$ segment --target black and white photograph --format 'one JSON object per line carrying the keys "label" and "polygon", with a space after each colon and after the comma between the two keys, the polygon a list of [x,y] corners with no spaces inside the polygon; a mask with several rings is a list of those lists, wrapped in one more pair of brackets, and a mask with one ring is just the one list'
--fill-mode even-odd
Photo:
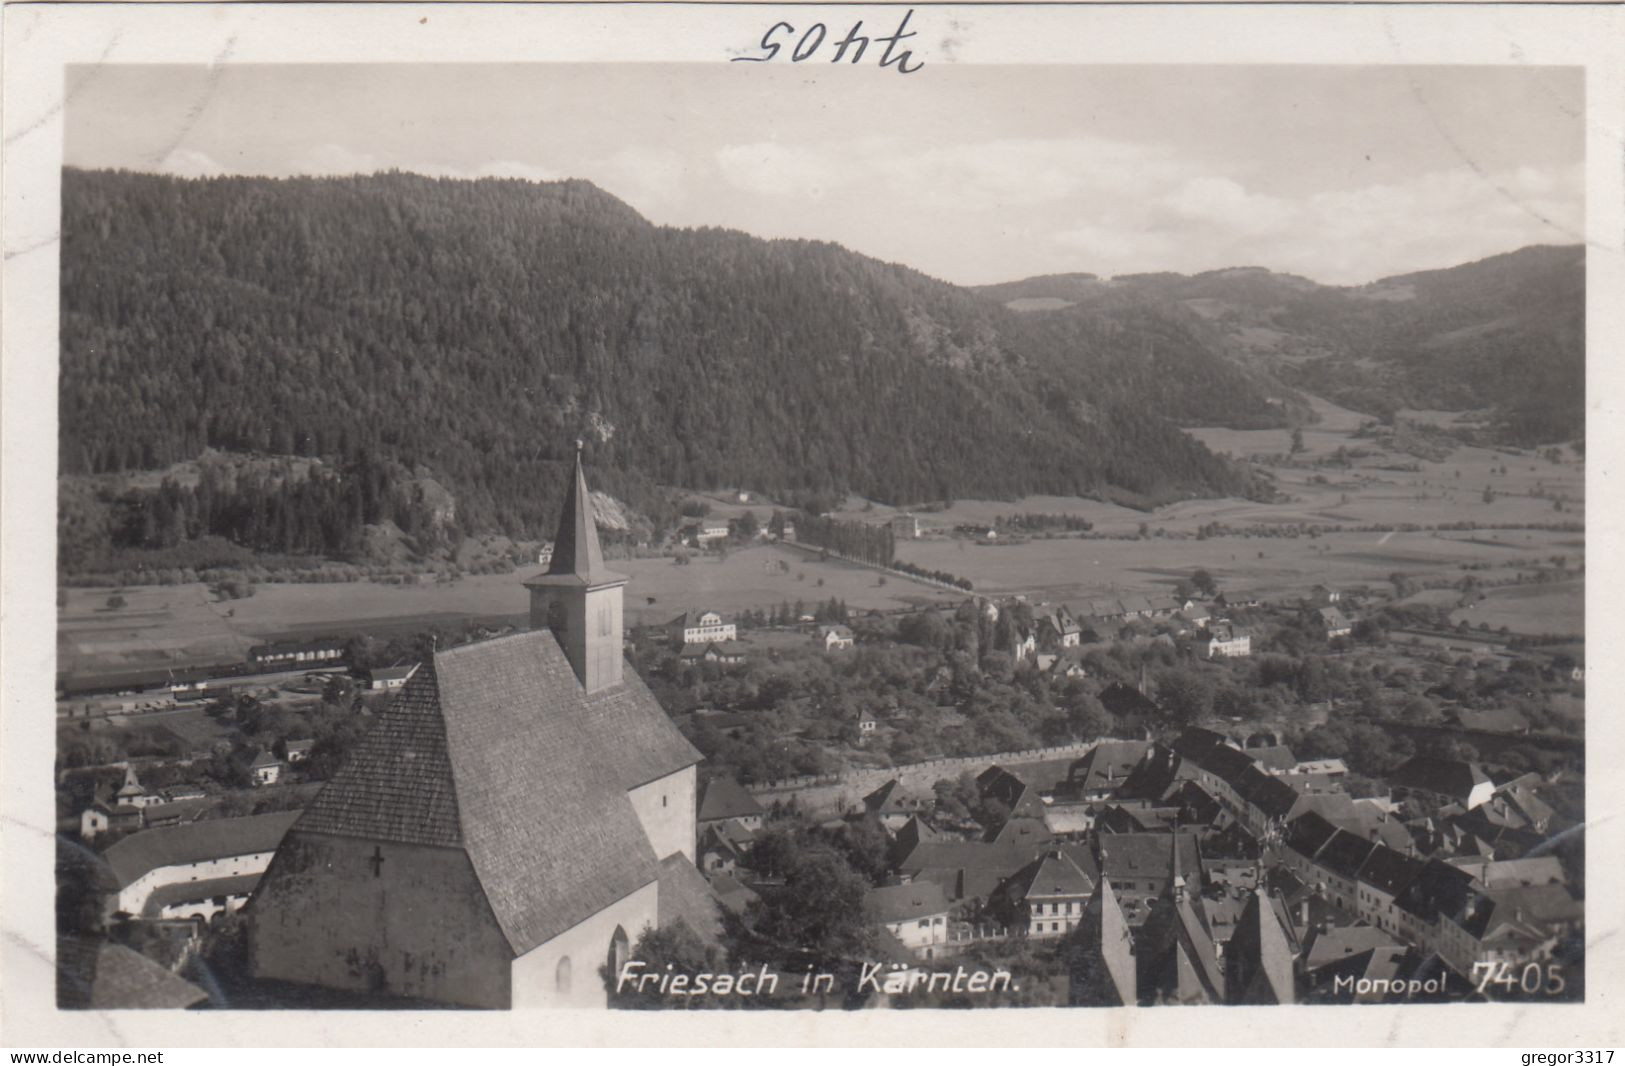
{"label": "black and white photograph", "polygon": [[[7,340],[8,384],[24,356],[43,370],[6,441],[6,478],[43,487],[30,507],[29,607],[8,581],[7,625],[32,630],[27,685],[7,662],[6,742],[28,721],[34,802],[33,875],[53,924],[32,933],[53,1012],[196,1020],[227,1011],[273,1029],[276,1012],[489,1012],[581,1007],[657,1026],[663,1012],[810,1012],[831,1028],[855,1012],[1075,1010],[1059,1018],[1174,1007],[1450,1009],[1455,1020],[1594,1003],[1610,984],[1586,949],[1618,924],[1603,851],[1588,923],[1587,839],[1615,746],[1588,763],[1588,693],[1587,572],[1588,442],[1614,405],[1587,376],[1619,343],[1587,319],[1605,277],[1618,294],[1618,208],[1618,75],[1584,59],[1438,44],[1395,12],[1387,53],[1327,61],[1305,43],[1115,56],[1039,52],[1073,12],[1029,11],[1031,56],[974,49],[996,13],[955,7],[738,5],[676,58],[472,59],[466,50],[255,55],[253,18],[214,52],[122,55],[115,39],[59,66],[55,113],[7,107],[7,145],[49,129],[51,217],[8,197],[7,254],[46,272],[52,311]],[[396,4],[387,17],[452,42],[473,14]],[[592,16],[635,28],[640,10],[586,5]]]}

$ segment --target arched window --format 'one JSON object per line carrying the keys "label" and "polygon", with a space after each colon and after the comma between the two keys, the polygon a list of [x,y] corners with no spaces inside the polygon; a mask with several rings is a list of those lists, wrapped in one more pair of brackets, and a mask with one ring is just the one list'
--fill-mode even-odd
{"label": "arched window", "polygon": [[629,939],[623,927],[618,925],[613,934],[610,943],[608,953],[608,964],[610,974],[613,980],[617,980],[630,956],[630,946]]}
{"label": "arched window", "polygon": [[556,992],[566,995],[571,991],[572,965],[569,956],[564,956],[559,961],[556,968]]}

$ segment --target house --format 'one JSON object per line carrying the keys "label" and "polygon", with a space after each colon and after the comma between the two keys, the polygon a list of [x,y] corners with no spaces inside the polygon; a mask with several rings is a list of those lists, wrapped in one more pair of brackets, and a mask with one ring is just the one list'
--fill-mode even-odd
{"label": "house", "polygon": [[858,719],[858,727],[860,738],[866,738],[876,733],[879,727],[879,722],[872,712],[866,710],[861,713]]}
{"label": "house", "polygon": [[1246,628],[1227,622],[1211,623],[1207,629],[1206,658],[1227,657],[1248,657],[1251,652],[1251,634]]}
{"label": "house", "polygon": [[240,877],[259,878],[289,828],[300,815],[297,811],[232,818],[195,821],[133,833],[110,846],[103,855],[116,883],[115,910],[134,916],[146,914],[156,893],[168,888],[154,917],[177,917],[183,912],[209,917],[228,906],[217,897],[242,896]]}
{"label": "house", "polygon": [[202,799],[195,799],[162,803],[142,809],[142,828],[154,828],[180,824],[184,822],[195,821],[211,811],[212,805]]}
{"label": "house", "polygon": [[315,745],[314,739],[304,738],[287,741],[285,746],[286,760],[290,765],[304,762],[308,759]]}
{"label": "house", "polygon": [[285,764],[269,752],[260,751],[249,765],[248,769],[255,787],[274,785],[280,780]]}
{"label": "house", "polygon": [[702,545],[727,538],[730,532],[727,522],[719,519],[708,519],[695,523],[685,528],[684,534],[698,545]]}
{"label": "house", "polygon": [[1086,754],[1073,762],[1064,781],[1058,784],[1055,791],[1057,800],[1093,802],[1104,799],[1116,792],[1145,758],[1152,745],[1144,741],[1103,740],[1090,749]]}
{"label": "house", "polygon": [[1046,651],[1079,647],[1081,640],[1081,627],[1066,607],[1062,605],[1039,616],[1037,620],[1039,645]]}
{"label": "house", "polygon": [[1452,803],[1458,804],[1463,810],[1471,810],[1488,801],[1495,792],[1494,783],[1477,763],[1418,755],[1404,763],[1389,776],[1392,797],[1398,801],[1414,799],[1428,806],[1442,806]]}
{"label": "house", "polygon": [[914,515],[906,513],[901,513],[891,517],[887,523],[894,537],[900,539],[918,539],[921,534],[919,519]]}
{"label": "house", "polygon": [[755,799],[732,776],[718,776],[707,780],[700,792],[697,814],[697,826],[701,830],[735,820],[748,829],[755,830],[762,826],[765,813]]}
{"label": "house", "polygon": [[1181,607],[1177,613],[1185,622],[1199,630],[1205,630],[1213,618],[1205,605],[1194,602],[1188,602],[1186,606]]}
{"label": "house", "polygon": [[1317,584],[1310,591],[1308,598],[1309,605],[1315,607],[1328,607],[1338,604],[1342,599],[1341,591],[1330,588],[1322,584]]}
{"label": "house", "polygon": [[1379,929],[1398,935],[1400,926],[1396,900],[1427,865],[1424,861],[1386,846],[1379,846],[1372,851],[1358,872],[1356,908],[1361,918]]}
{"label": "house", "polygon": [[287,641],[253,646],[248,650],[248,661],[253,665],[267,669],[336,664],[345,658],[345,645],[334,637],[308,641]]}
{"label": "house", "polygon": [[930,880],[870,889],[865,900],[865,908],[872,918],[917,957],[929,958],[949,940],[949,915],[952,908],[941,887]]}
{"label": "house", "polygon": [[755,831],[736,820],[729,820],[701,829],[698,857],[698,866],[708,877],[717,874],[731,874],[742,864],[755,840]]}
{"label": "house", "polygon": [[1110,880],[1117,899],[1131,925],[1138,926],[1147,919],[1156,901],[1166,896],[1177,871],[1186,871],[1199,891],[1202,866],[1196,834],[1189,832],[1152,832],[1140,833],[1102,834],[1098,839],[1098,863],[1102,876]]}
{"label": "house", "polygon": [[394,691],[404,687],[418,668],[418,663],[378,667],[362,672],[367,688],[373,691]]}
{"label": "house", "polygon": [[825,625],[820,627],[817,639],[823,646],[826,651],[852,648],[855,642],[852,630],[848,626],[836,624],[837,625]]}
{"label": "house", "polygon": [[539,546],[537,554],[537,565],[545,567],[550,566],[554,551],[554,545],[550,542],[544,542]]}
{"label": "house", "polygon": [[1352,624],[1339,608],[1335,606],[1319,607],[1316,613],[1329,641],[1350,636],[1352,632]]}
{"label": "house", "polygon": [[715,902],[696,865],[696,751],[683,737],[622,654],[624,577],[605,568],[578,454],[547,573],[529,579],[530,631],[435,651],[382,714],[286,835],[247,908],[247,959],[254,978],[487,1009],[608,1005],[600,968],[620,972],[638,935]]}
{"label": "house", "polygon": [[81,839],[88,842],[108,832],[125,832],[139,830],[144,824],[143,811],[139,808],[128,805],[112,805],[98,801],[93,803],[81,812],[79,834]]}
{"label": "house", "polygon": [[889,831],[897,831],[916,816],[929,813],[934,808],[934,798],[929,799],[915,794],[904,788],[897,778],[893,778],[863,798],[864,817],[876,822]]}
{"label": "house", "polygon": [[685,645],[677,658],[686,665],[696,665],[704,663],[727,666],[744,664],[746,657],[742,652],[729,650],[716,643],[710,643],[703,645]]}
{"label": "house", "polygon": [[1098,867],[1084,870],[1072,856],[1057,847],[1046,851],[1010,876],[998,890],[998,897],[1010,919],[1009,924],[1032,938],[1053,938],[1067,935],[1081,922],[1086,903],[1093,894],[1099,875]]}
{"label": "house", "polygon": [[682,613],[667,624],[667,629],[674,643],[680,645],[704,644],[737,640],[737,628],[735,623],[726,623],[718,612],[711,610],[699,610]]}

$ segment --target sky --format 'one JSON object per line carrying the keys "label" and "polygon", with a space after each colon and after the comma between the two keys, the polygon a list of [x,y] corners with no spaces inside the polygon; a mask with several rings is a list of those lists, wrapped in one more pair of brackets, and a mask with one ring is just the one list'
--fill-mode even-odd
{"label": "sky", "polygon": [[1538,243],[1579,243],[1583,230],[1584,152],[1583,83],[1580,68],[1509,66],[932,66],[908,77],[864,67],[617,63],[613,64],[98,66],[70,70],[64,156],[68,166],[125,168],[186,176],[348,174],[395,168],[450,177],[586,178],[623,199],[656,224],[736,228],[760,236],[823,239],[963,285],[1063,272],[1115,274],[1261,266],[1331,284],[1360,284],[1414,270],[1441,268]]}

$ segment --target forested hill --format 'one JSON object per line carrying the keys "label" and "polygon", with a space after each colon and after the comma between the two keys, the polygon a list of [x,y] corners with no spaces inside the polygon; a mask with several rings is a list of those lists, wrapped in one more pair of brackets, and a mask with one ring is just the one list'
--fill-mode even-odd
{"label": "forested hill", "polygon": [[761,240],[733,231],[659,228],[588,182],[448,181],[403,174],[321,179],[178,179],[144,174],[66,170],[63,187],[60,469],[66,474],[161,468],[211,449],[320,457],[339,467],[366,459],[434,478],[453,494],[463,530],[547,531],[571,443],[582,436],[596,482],[610,487],[739,485],[768,493],[852,491],[887,501],[1120,491],[1153,499],[1249,492],[1248,476],[1178,431],[1174,422],[1279,424],[1280,414],[1246,373],[1212,356],[1190,322],[1153,313],[1037,321],[963,289],[823,243]]}
{"label": "forested hill", "polygon": [[1228,356],[1239,365],[1358,410],[1381,415],[1398,407],[1490,411],[1492,438],[1514,444],[1550,443],[1584,436],[1585,300],[1584,248],[1576,245],[1530,247],[1451,268],[1386,278],[1366,286],[1334,287],[1258,268],[1225,269],[1195,275],[1145,274],[1102,280],[1086,274],[1037,277],[977,290],[999,302],[1056,316],[1095,315],[1126,300],[1185,311],[1207,320]]}

